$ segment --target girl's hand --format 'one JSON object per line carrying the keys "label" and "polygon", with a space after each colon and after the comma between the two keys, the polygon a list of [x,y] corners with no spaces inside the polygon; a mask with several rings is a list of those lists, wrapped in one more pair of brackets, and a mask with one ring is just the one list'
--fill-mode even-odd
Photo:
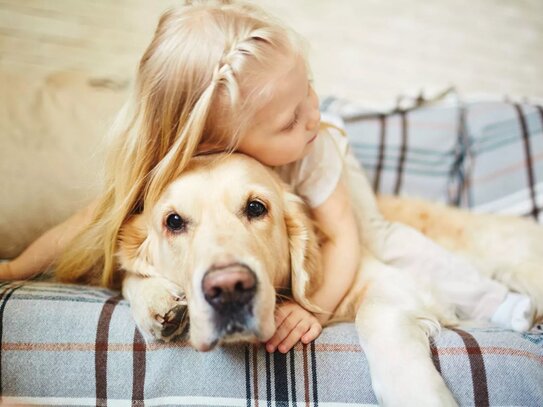
{"label": "girl's hand", "polygon": [[272,338],[266,344],[266,350],[273,353],[276,349],[282,353],[287,353],[300,339],[303,344],[311,342],[319,336],[322,330],[322,327],[318,319],[311,313],[299,305],[293,302],[285,302],[278,306],[275,313],[276,331]]}

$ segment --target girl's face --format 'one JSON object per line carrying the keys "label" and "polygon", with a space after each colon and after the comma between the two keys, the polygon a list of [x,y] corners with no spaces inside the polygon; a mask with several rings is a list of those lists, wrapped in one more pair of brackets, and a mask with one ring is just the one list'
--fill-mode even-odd
{"label": "girl's face", "polygon": [[311,85],[304,61],[299,57],[294,65],[290,59],[287,69],[284,64],[280,64],[266,75],[266,83],[272,86],[273,95],[269,102],[257,113],[248,127],[247,131],[240,139],[238,151],[246,154],[269,166],[275,166],[284,165],[299,160],[307,154],[311,143],[317,136],[320,122],[319,100]]}

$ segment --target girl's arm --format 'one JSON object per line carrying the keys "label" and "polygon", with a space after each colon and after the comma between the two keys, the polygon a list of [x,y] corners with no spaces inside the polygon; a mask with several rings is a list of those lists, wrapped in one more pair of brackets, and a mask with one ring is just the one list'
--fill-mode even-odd
{"label": "girl's arm", "polygon": [[62,223],[47,231],[37,239],[21,253],[18,257],[11,261],[6,263],[0,263],[0,280],[20,280],[29,278],[46,270],[57,258],[70,241],[91,222],[92,216],[98,201],[93,201],[90,205],[79,211]]}
{"label": "girl's arm", "polygon": [[274,335],[266,344],[266,348],[270,353],[278,349],[281,353],[286,353],[300,340],[306,344],[317,338],[322,330],[322,326],[329,318],[352,285],[360,260],[360,242],[354,213],[351,206],[349,193],[343,184],[339,183],[332,195],[321,205],[313,210],[314,217],[329,240],[322,246],[323,285],[312,296],[311,301],[327,313],[314,315],[296,303],[290,302],[279,305],[276,312],[276,331]]}
{"label": "girl's arm", "polygon": [[356,219],[350,201],[350,196],[346,187],[340,182],[331,196],[321,205],[313,210],[316,221],[328,239],[321,248],[322,252],[323,280],[322,286],[314,293],[311,299],[313,303],[323,309],[328,314],[319,314],[317,317],[322,324],[328,320],[353,283],[360,261],[360,239],[358,233]]}

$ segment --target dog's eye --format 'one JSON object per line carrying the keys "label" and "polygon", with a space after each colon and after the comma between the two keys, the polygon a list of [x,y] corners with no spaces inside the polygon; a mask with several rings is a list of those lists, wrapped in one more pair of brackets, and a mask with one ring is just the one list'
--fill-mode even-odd
{"label": "dog's eye", "polygon": [[247,203],[246,210],[246,214],[249,219],[258,218],[265,215],[268,212],[266,206],[261,202],[256,200],[252,200]]}
{"label": "dog's eye", "polygon": [[184,230],[186,226],[186,223],[184,219],[179,215],[175,213],[173,213],[168,216],[166,220],[166,225],[169,230],[173,232],[180,232]]}

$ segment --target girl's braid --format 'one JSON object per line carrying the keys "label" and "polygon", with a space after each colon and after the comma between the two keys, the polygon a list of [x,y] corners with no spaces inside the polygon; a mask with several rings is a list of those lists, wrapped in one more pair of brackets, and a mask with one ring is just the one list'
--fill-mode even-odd
{"label": "girl's braid", "polygon": [[239,64],[239,56],[255,56],[254,50],[256,46],[255,42],[269,42],[266,38],[262,29],[255,29],[242,39],[234,43],[225,51],[218,64],[214,72],[212,81],[213,85],[220,84],[226,86],[230,97],[230,101],[232,106],[239,100],[240,93],[239,84],[236,78],[236,71],[235,67]]}

